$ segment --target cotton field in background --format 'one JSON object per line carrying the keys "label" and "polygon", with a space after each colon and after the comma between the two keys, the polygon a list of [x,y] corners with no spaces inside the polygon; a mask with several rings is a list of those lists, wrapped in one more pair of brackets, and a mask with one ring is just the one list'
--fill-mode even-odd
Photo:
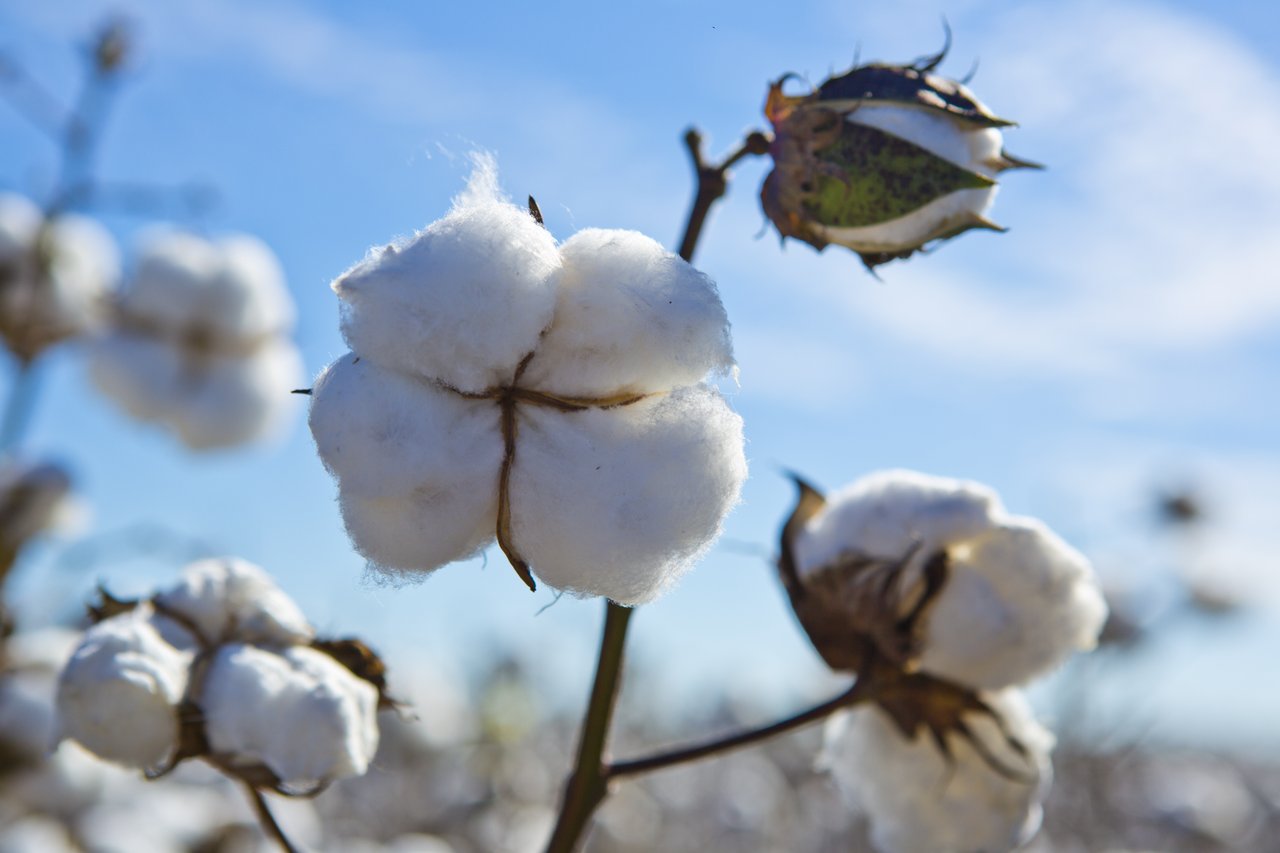
{"label": "cotton field in background", "polygon": [[[541,852],[559,832],[601,640],[619,632],[600,597],[631,605],[618,707],[602,760],[621,766],[579,849],[593,851],[1280,850],[1280,691],[1269,678],[1280,643],[1280,488],[1275,140],[1280,14],[1268,4],[1076,0],[1055,4],[683,4],[454,7],[291,0],[77,0],[0,7],[0,820],[0,851],[275,850]],[[664,756],[853,696],[785,734],[678,767]],[[689,242],[698,171],[726,189]]]}

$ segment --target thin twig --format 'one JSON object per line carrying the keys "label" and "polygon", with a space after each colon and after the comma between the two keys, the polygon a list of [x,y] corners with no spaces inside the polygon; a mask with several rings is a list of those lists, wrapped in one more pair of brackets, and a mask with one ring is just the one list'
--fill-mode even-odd
{"label": "thin twig", "polygon": [[260,824],[265,833],[277,843],[285,853],[301,853],[301,849],[293,844],[287,836],[273,815],[262,793],[254,786],[246,783],[244,787],[253,805]]}
{"label": "thin twig", "polygon": [[626,634],[632,610],[607,601],[606,616],[594,682],[582,728],[581,739],[573,772],[568,781],[556,826],[545,853],[571,853],[576,850],[593,813],[607,795],[608,773],[603,757],[619,688]]}
{"label": "thin twig", "polygon": [[0,427],[0,454],[12,454],[20,444],[30,421],[37,397],[38,383],[38,374],[33,361],[19,358],[11,378],[12,382],[6,402]]}
{"label": "thin twig", "polygon": [[691,262],[709,211],[717,200],[724,196],[728,188],[728,170],[739,161],[749,155],[759,156],[769,152],[769,138],[760,131],[752,132],[734,152],[718,165],[709,165],[704,161],[702,151],[702,136],[696,129],[690,128],[683,138],[693,164],[697,180],[697,190],[680,245],[679,254],[684,260]]}
{"label": "thin twig", "polygon": [[614,763],[607,768],[608,779],[631,776],[695,761],[756,743],[823,719],[836,711],[856,704],[869,698],[869,692],[859,690],[860,681],[836,697],[772,724],[642,758]]}

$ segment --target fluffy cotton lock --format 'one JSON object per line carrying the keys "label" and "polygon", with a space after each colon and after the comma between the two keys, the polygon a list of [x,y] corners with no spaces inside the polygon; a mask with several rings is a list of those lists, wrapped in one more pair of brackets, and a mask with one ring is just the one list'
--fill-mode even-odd
{"label": "fluffy cotton lock", "polygon": [[228,645],[220,648],[210,663],[200,701],[209,743],[216,761],[233,765],[265,765],[286,785],[302,786],[365,773],[378,745],[377,710],[378,690],[324,653],[307,647],[261,648],[249,645]]}
{"label": "fluffy cotton lock", "polygon": [[[1040,826],[1043,802],[1052,780],[1049,756],[1054,737],[1035,721],[1021,692],[1011,689],[984,696],[999,719],[979,714],[970,719],[968,725],[981,748],[954,733],[947,736],[950,761],[923,730],[908,739],[879,705],[857,707],[828,721],[823,766],[831,772],[844,795],[870,819],[872,842],[881,853],[965,853],[1007,851],[1021,846]],[[1022,753],[1008,741],[1010,736],[1024,749]]]}
{"label": "fluffy cotton lock", "polygon": [[794,539],[796,567],[802,581],[850,560],[867,558],[892,563],[914,554],[896,580],[900,602],[910,602],[920,585],[922,568],[932,555],[942,551],[947,556],[948,578],[927,611],[918,665],[922,671],[975,688],[994,689],[1024,683],[1060,664],[1070,654],[1092,648],[1107,614],[1105,602],[1088,560],[1037,520],[1007,515],[996,494],[980,484],[904,471],[885,471],[866,476],[833,495]]}
{"label": "fluffy cotton lock", "polygon": [[185,694],[196,643],[194,637],[176,624],[145,606],[103,621],[90,628],[64,668],[58,683],[57,706],[62,737],[71,738],[106,760],[141,768],[156,768],[172,755],[178,742],[178,705]]}
{"label": "fluffy cotton lock", "polygon": [[119,276],[119,255],[111,236],[98,223],[81,216],[65,214],[49,220],[26,197],[0,192],[0,335],[13,353],[23,360],[31,360],[47,347],[66,339],[84,335],[100,322],[106,298]]}
{"label": "fluffy cotton lock", "polygon": [[314,631],[297,605],[260,567],[238,558],[213,558],[195,562],[187,567],[176,585],[157,594],[154,599],[157,606],[167,613],[183,619],[207,644],[230,641],[272,644],[307,643],[314,637]]}
{"label": "fluffy cotton lock", "polygon": [[288,336],[294,311],[279,263],[268,247],[256,238],[240,235],[212,243],[197,236],[178,232],[160,232],[143,244],[133,277],[117,303],[111,330],[95,346],[91,370],[98,388],[136,418],[167,424],[192,449],[226,447],[257,439],[270,432],[288,410],[290,393],[302,375],[300,356]]}
{"label": "fluffy cotton lock", "polygon": [[717,535],[724,516],[737,499],[746,470],[740,419],[704,378],[733,368],[727,319],[713,282],[652,240],[635,232],[590,228],[559,245],[537,221],[499,196],[491,164],[482,165],[447,216],[405,241],[376,251],[333,283],[342,305],[342,332],[352,352],[330,365],[314,384],[310,424],[321,459],[338,481],[343,518],[356,547],[377,568],[401,572],[426,572],[473,554],[496,539],[529,584],[528,570],[557,589],[634,604],[652,599],[682,575]]}

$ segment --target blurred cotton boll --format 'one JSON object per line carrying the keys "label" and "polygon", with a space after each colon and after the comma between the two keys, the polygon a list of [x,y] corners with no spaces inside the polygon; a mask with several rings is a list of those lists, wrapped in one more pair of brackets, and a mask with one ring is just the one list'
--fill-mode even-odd
{"label": "blurred cotton boll", "polygon": [[706,378],[733,368],[727,318],[714,283],[641,233],[591,228],[558,245],[537,220],[499,195],[492,163],[482,159],[471,182],[447,215],[406,241],[374,251],[332,285],[342,303],[342,330],[353,352],[327,367],[312,392],[311,428],[323,463],[338,480],[343,517],[357,549],[378,569],[420,573],[469,556],[496,540],[524,581],[532,587],[534,575],[556,588],[633,605],[650,600],[676,581],[715,538],[726,513],[736,502],[746,473],[741,422]]}
{"label": "blurred cotton boll", "polygon": [[98,223],[81,216],[65,214],[48,220],[32,202],[18,195],[0,193],[0,335],[9,349],[22,361],[31,361],[46,348],[67,339],[79,337],[94,329],[101,321],[108,296],[119,277],[119,253],[109,234]]}
{"label": "blurred cotton boll", "polygon": [[1001,130],[1012,123],[996,117],[965,85],[931,73],[944,56],[940,54],[917,65],[868,64],[828,79],[809,95],[789,96],[782,92],[787,76],[772,85],[765,108],[776,134],[771,149],[775,167],[762,188],[763,208],[783,237],[795,237],[821,250],[831,243],[854,249],[869,268],[913,253],[934,241],[946,240],[974,228],[1002,230],[985,216],[995,197],[997,173],[1010,168],[1036,166],[1005,154]]}
{"label": "blurred cotton boll", "polygon": [[299,384],[302,371],[300,356],[288,336],[295,314],[278,261],[268,247],[256,238],[240,235],[212,243],[194,235],[167,231],[154,233],[143,243],[134,275],[118,301],[110,329],[95,345],[92,361],[93,378],[100,389],[138,419],[166,424],[192,449],[224,448],[261,438],[281,422],[290,404],[289,392]]}
{"label": "blurred cotton boll", "polygon": [[210,663],[201,697],[205,728],[215,762],[232,766],[264,764],[284,785],[305,786],[364,773],[377,750],[378,738],[377,715],[378,690],[324,653],[305,647],[270,649],[246,645],[228,645],[220,648]]}
{"label": "blurred cotton boll", "polygon": [[1050,753],[1054,737],[1034,720],[1023,696],[1014,689],[984,696],[996,716],[974,716],[968,724],[980,746],[955,734],[947,735],[950,759],[923,730],[908,737],[878,705],[855,708],[828,721],[823,767],[830,771],[852,805],[867,813],[873,842],[881,853],[961,853],[1007,851],[1021,846],[1040,826],[1043,802],[1051,783]]}
{"label": "blurred cotton boll", "polygon": [[[993,491],[979,484],[905,471],[887,471],[868,475],[826,499],[819,498],[804,523],[789,524],[783,547],[794,561],[793,599],[799,611],[822,612],[822,629],[841,639],[838,622],[843,617],[847,635],[861,637],[894,663],[973,688],[994,689],[1024,683],[1060,665],[1070,654],[1094,648],[1108,610],[1089,561],[1037,520],[1008,515]],[[829,637],[819,639],[806,613],[801,616],[821,652]]]}
{"label": "blurred cotton boll", "polygon": [[[59,466],[47,463],[29,463],[11,458],[0,459],[0,562],[12,561],[24,544],[37,535],[57,526],[70,515],[74,514],[69,496],[71,481],[69,475]],[[0,570],[0,578],[4,577],[4,570]]]}
{"label": "blurred cotton boll", "polygon": [[61,673],[57,703],[62,732],[102,758],[165,773],[187,758],[200,758],[251,786],[268,789],[321,787],[335,779],[364,773],[378,746],[377,711],[390,702],[383,693],[385,666],[370,649],[357,639],[319,640],[295,603],[260,568],[241,560],[221,557],[188,565],[179,583],[144,601],[118,600],[106,594],[90,611],[96,620]]}

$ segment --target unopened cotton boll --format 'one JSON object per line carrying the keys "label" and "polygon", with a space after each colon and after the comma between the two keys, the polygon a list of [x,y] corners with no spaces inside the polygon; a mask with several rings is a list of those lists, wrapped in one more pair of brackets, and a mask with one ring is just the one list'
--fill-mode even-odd
{"label": "unopened cotton boll", "polygon": [[325,654],[307,647],[269,649],[246,645],[228,645],[219,649],[210,663],[200,701],[210,746],[216,758],[233,765],[265,764],[284,784],[311,784],[364,773],[377,750],[377,689]]}
{"label": "unopened cotton boll", "polygon": [[271,432],[286,415],[290,391],[299,384],[303,366],[296,348],[286,337],[294,312],[280,265],[268,247],[256,238],[240,235],[212,243],[194,235],[168,231],[154,234],[144,242],[135,274],[118,302],[114,327],[96,346],[90,367],[98,388],[137,419],[169,424],[192,450],[227,447],[257,439]]}
{"label": "unopened cotton boll", "polygon": [[276,644],[309,643],[315,633],[298,606],[259,566],[237,558],[214,558],[195,562],[185,568],[178,584],[155,595],[156,607],[183,620],[199,633],[201,640],[207,644],[227,642]]}
{"label": "unopened cotton boll", "polygon": [[[966,719],[970,730],[1002,768],[997,768],[974,746],[954,732],[946,736],[952,758],[948,760],[931,737],[921,730],[911,741],[877,705],[856,707],[828,722],[823,766],[831,772],[845,796],[870,819],[872,842],[881,853],[964,853],[1010,851],[1025,843],[1041,825],[1042,803],[1052,782],[1049,755],[1054,737],[1035,721],[1023,696],[1014,689],[985,696],[1006,730],[988,715],[974,715]],[[1025,748],[1025,756],[1008,742],[1006,733]]]}
{"label": "unopened cotton boll", "polygon": [[19,358],[29,361],[49,346],[92,330],[100,320],[104,301],[119,276],[119,255],[112,238],[99,224],[85,217],[67,214],[48,220],[28,199],[12,194],[0,194],[0,335]]}
{"label": "unopened cotton boll", "polygon": [[58,684],[57,705],[62,736],[73,739],[103,759],[146,769],[161,765],[176,749],[178,730],[177,707],[186,692],[195,639],[175,623],[144,606],[103,621],[90,628],[64,668]]}

